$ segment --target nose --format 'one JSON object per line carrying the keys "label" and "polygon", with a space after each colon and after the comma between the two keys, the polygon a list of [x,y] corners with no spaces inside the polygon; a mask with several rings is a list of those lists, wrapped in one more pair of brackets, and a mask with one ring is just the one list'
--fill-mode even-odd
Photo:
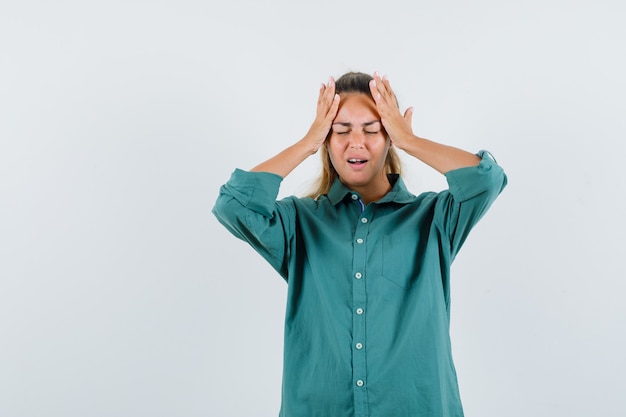
{"label": "nose", "polygon": [[349,147],[352,148],[356,149],[360,149],[364,147],[364,143],[365,137],[363,133],[359,131],[355,130],[353,130],[350,135]]}

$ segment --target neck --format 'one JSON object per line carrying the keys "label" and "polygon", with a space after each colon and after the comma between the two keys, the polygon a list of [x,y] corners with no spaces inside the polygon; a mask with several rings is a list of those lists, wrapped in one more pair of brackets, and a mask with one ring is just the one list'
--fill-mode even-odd
{"label": "neck", "polygon": [[385,173],[384,175],[380,177],[373,183],[360,187],[349,187],[354,191],[358,192],[361,196],[365,204],[368,204],[379,200],[383,197],[390,191],[392,187]]}

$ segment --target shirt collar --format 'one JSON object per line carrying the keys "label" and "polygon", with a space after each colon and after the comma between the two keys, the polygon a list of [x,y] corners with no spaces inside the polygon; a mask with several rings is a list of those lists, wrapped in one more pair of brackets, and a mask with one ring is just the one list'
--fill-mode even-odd
{"label": "shirt collar", "polygon": [[[402,204],[406,204],[412,201],[416,197],[408,191],[401,177],[397,174],[387,174],[388,178],[391,184],[393,184],[392,189],[382,198],[376,202],[377,204],[391,202]],[[328,195],[327,195],[331,204],[336,205],[349,195],[356,193],[352,191],[337,178],[336,178],[329,191]]]}

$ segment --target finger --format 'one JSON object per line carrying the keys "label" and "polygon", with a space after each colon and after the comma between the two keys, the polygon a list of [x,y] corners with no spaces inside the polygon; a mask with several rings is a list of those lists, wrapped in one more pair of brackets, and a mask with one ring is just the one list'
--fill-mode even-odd
{"label": "finger", "polygon": [[392,91],[388,77],[385,75],[383,75],[382,79],[381,77],[382,82],[382,86],[383,86],[385,91],[388,93]]}
{"label": "finger", "polygon": [[339,94],[335,94],[326,115],[326,120],[330,123],[334,120],[337,114],[340,101],[340,97]]}
{"label": "finger", "polygon": [[382,84],[384,92],[385,93],[383,93],[389,103],[394,106],[397,107],[397,99],[394,93],[389,80],[387,76],[385,74],[382,78]]}
{"label": "finger", "polygon": [[381,97],[380,93],[378,92],[376,80],[374,79],[372,79],[369,83],[370,91],[374,100],[376,104],[378,104]]}
{"label": "finger", "polygon": [[333,77],[331,76],[327,84],[323,84],[324,90],[322,95],[321,98],[325,106],[329,106],[331,105],[335,95],[335,81]]}
{"label": "finger", "polygon": [[328,84],[322,83],[320,87],[319,94],[317,102],[317,110],[318,116],[325,117],[329,107],[332,103],[335,93],[335,88],[334,79],[331,77],[328,82]]}
{"label": "finger", "polygon": [[320,107],[324,100],[326,89],[327,91],[327,87],[323,82],[320,86],[317,102],[317,106]]}
{"label": "finger", "polygon": [[374,98],[379,100],[383,98],[384,88],[382,81],[378,72],[374,72],[373,77],[373,81],[372,79],[371,85],[373,88],[372,94]]}
{"label": "finger", "polygon": [[388,96],[390,89],[389,81],[386,76],[386,75],[381,77],[379,73],[375,72],[374,76],[378,90],[383,96]]}
{"label": "finger", "polygon": [[388,78],[385,76],[381,77],[378,72],[374,72],[373,86],[375,87],[376,93],[372,93],[375,98],[376,104],[383,104],[394,105],[396,104],[395,97],[391,88]]}
{"label": "finger", "polygon": [[327,99],[330,106],[335,98],[335,89],[336,91],[335,85],[335,81],[332,75],[329,79],[326,91],[327,95]]}

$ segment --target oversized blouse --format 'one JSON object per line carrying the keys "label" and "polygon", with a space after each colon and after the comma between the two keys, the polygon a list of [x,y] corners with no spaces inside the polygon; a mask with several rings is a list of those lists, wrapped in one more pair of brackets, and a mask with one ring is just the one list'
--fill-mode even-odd
{"label": "oversized blouse", "polygon": [[480,152],[480,164],[446,172],[448,190],[412,195],[398,176],[389,176],[393,188],[378,201],[365,205],[360,196],[337,179],[327,194],[316,199],[291,196],[277,201],[282,177],[271,173],[251,172],[236,169],[227,183],[222,186],[212,213],[234,236],[247,242],[282,276],[288,285],[284,330],[284,348],[281,417],[461,417],[463,413],[450,342],[450,266],[469,233],[507,184],[506,175],[488,152]]}

